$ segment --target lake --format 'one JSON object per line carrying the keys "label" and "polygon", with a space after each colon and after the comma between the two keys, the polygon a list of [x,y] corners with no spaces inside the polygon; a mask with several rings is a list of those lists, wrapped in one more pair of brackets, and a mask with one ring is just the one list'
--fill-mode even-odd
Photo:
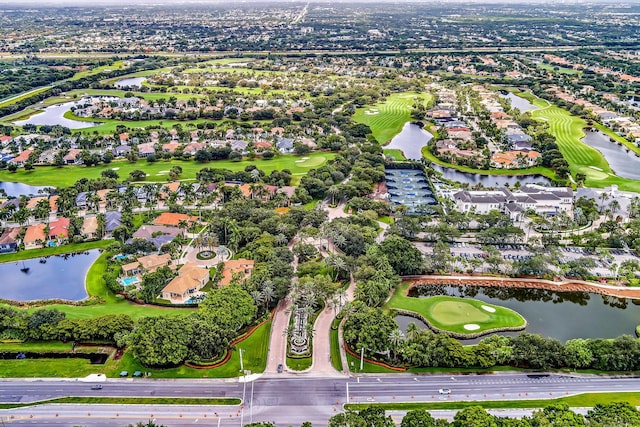
{"label": "lake", "polygon": [[137,77],[135,78],[129,78],[118,80],[118,81],[114,83],[114,87],[121,88],[128,88],[126,87],[133,88],[135,87],[139,88],[141,87],[143,82],[147,80],[147,78],[143,77]]}
{"label": "lake", "polygon": [[[495,287],[455,286],[427,286],[420,289],[411,289],[409,296],[447,295],[473,298],[492,304],[507,307],[521,314],[529,322],[525,332],[534,333],[564,341],[576,338],[613,338],[625,334],[634,335],[635,328],[640,322],[640,301],[583,292],[555,292],[549,290]],[[404,316],[397,320],[405,327],[412,320],[421,327],[419,320]],[[465,344],[475,342],[479,340],[464,340]],[[517,333],[506,333],[506,335],[517,335]]]}
{"label": "lake", "polygon": [[505,93],[507,94],[501,93],[499,94],[502,98],[509,99],[512,107],[517,108],[522,112],[532,111],[533,110],[537,110],[538,108],[527,100],[516,95],[510,92]]}
{"label": "lake", "polygon": [[594,132],[587,131],[585,137],[581,140],[585,143],[601,152],[611,167],[618,176],[630,179],[640,179],[640,158],[636,157],[635,153],[627,148],[610,141],[609,137],[600,131]]}
{"label": "lake", "polygon": [[65,113],[70,110],[72,106],[78,105],[85,101],[82,100],[76,101],[53,105],[45,108],[43,111],[33,115],[25,120],[15,121],[14,124],[20,126],[27,124],[40,125],[59,125],[71,129],[79,129],[93,127],[101,124],[102,123],[87,122],[69,119],[64,117]]}
{"label": "lake", "polygon": [[397,149],[402,150],[406,158],[410,160],[415,160],[419,161],[422,157],[421,149],[433,138],[433,135],[427,131],[422,129],[420,126],[407,122],[403,127],[402,131],[393,138],[389,144],[383,147],[386,149]]}
{"label": "lake", "polygon": [[539,184],[548,186],[551,185],[551,180],[544,176],[535,174],[525,175],[490,175],[486,174],[462,172],[455,169],[439,165],[435,163],[431,163],[431,168],[440,173],[443,179],[454,181],[462,183],[467,183],[471,185],[481,184],[485,187],[501,187],[508,183],[511,187],[518,182],[521,184]]}
{"label": "lake", "polygon": [[[46,263],[40,263],[40,258],[0,264],[0,275],[2,279],[0,287],[0,298],[18,301],[28,301],[46,299],[64,299],[78,301],[88,297],[85,286],[85,278],[88,270],[99,255],[98,249],[75,254],[58,255],[46,257]],[[23,264],[30,269],[27,273],[22,272]]]}
{"label": "lake", "polygon": [[21,195],[37,195],[39,190],[47,188],[43,186],[33,186],[17,182],[0,182],[0,189],[4,190],[7,196],[14,197],[18,197]]}

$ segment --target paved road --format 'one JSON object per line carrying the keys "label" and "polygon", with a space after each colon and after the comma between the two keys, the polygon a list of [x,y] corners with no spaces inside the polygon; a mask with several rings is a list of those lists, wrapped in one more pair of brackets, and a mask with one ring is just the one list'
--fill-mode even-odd
{"label": "paved road", "polygon": [[[108,380],[100,392],[90,390],[91,384],[71,381],[34,381],[6,380],[0,381],[0,400],[7,402],[22,402],[49,397],[69,395],[140,396],[214,396],[241,397],[245,395],[244,406],[211,407],[207,406],[111,405],[48,405],[0,411],[0,418],[8,425],[55,425],[118,426],[153,418],[170,427],[186,425],[239,425],[253,421],[273,421],[280,425],[299,425],[307,419],[317,425],[325,425],[328,418],[340,410],[347,399],[347,387],[350,402],[380,402],[507,399],[548,398],[583,392],[610,391],[640,391],[640,379],[632,377],[619,378],[561,375],[530,375],[515,373],[452,376],[444,375],[424,375],[416,376],[403,374],[327,379],[285,374],[268,374],[245,386],[235,380],[225,382],[213,380]],[[438,394],[439,388],[450,388],[453,394],[447,396]]]}

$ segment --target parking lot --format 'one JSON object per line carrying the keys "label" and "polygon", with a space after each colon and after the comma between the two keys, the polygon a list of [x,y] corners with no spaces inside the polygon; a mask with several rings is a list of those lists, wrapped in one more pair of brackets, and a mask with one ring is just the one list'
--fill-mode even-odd
{"label": "parking lot", "polygon": [[[561,253],[557,261],[560,263],[585,257],[589,257],[594,259],[596,263],[596,268],[592,269],[592,273],[597,276],[608,277],[612,277],[616,275],[616,271],[611,268],[618,266],[625,260],[639,260],[640,256],[633,251],[627,251],[620,249],[608,249],[609,256],[604,256],[600,254],[581,247],[577,247],[567,246],[560,249]],[[494,245],[499,251],[506,264],[531,258],[533,255],[526,244],[501,244],[499,245]],[[450,244],[450,251],[452,255],[461,259],[485,259],[488,254],[479,245],[467,242],[456,242]],[[424,255],[432,255],[434,243],[416,242],[414,244]],[[474,272],[487,272],[490,266],[485,262],[481,266],[474,269]],[[466,271],[469,267],[458,260],[454,266]]]}

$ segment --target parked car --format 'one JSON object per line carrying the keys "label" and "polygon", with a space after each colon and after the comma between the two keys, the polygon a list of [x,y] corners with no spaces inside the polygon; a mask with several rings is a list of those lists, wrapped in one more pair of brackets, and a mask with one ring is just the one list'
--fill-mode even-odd
{"label": "parked car", "polygon": [[142,377],[143,375],[144,374],[140,371],[136,371],[133,373],[133,377]]}
{"label": "parked car", "polygon": [[128,375],[128,371],[121,371],[120,373],[120,377],[128,377],[129,373]]}
{"label": "parked car", "polygon": [[283,364],[278,364],[277,368],[277,372],[280,373],[284,372],[283,371]]}

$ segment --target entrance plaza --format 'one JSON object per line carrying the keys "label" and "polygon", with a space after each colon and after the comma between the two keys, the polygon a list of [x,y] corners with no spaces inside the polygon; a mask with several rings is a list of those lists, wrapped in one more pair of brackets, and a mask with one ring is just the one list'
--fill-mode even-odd
{"label": "entrance plaza", "polygon": [[409,214],[428,213],[432,211],[431,206],[437,205],[437,201],[427,177],[421,169],[386,169],[386,183],[389,199],[393,204],[397,205],[401,204],[407,206]]}

